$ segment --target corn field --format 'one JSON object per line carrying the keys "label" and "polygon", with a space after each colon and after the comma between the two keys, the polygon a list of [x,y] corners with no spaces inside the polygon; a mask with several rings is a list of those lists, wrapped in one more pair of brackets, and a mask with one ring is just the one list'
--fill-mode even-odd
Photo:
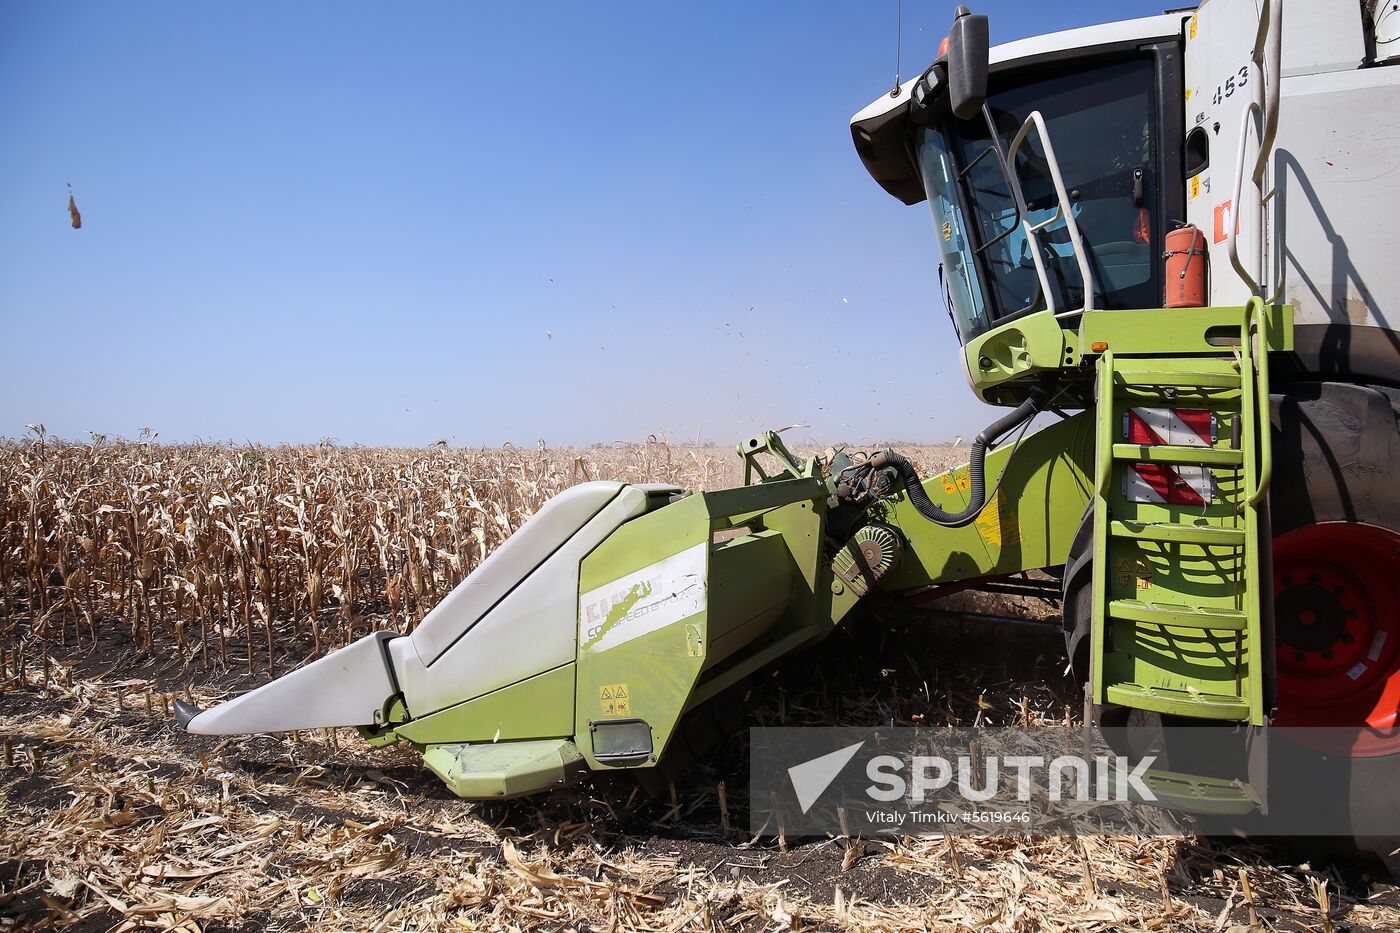
{"label": "corn field", "polygon": [[[725,448],[671,446],[657,441],[603,448],[395,449],[59,442],[43,436],[0,444],[0,928],[223,930],[333,929],[698,930],[1120,930],[1325,929],[1344,916],[1352,929],[1400,929],[1400,909],[1326,871],[1280,863],[1269,848],[1147,837],[1018,837],[830,839],[785,849],[733,834],[724,800],[742,801],[743,754],[731,747],[672,787],[669,801],[638,800],[636,788],[605,780],[491,811],[447,796],[407,749],[338,741],[338,729],[200,742],[170,721],[173,697],[207,706],[377,628],[408,629],[554,493],[583,480],[667,481],[691,489],[738,484],[741,461]],[[1059,667],[1058,638],[970,630],[947,652],[948,631],[881,619],[878,639],[845,631],[805,664],[780,668],[751,699],[757,724],[920,722],[935,709],[951,723],[1068,720],[1074,708]],[[927,477],[960,459],[956,447],[901,448]]]}
{"label": "corn field", "polygon": [[[76,648],[121,631],[136,657],[174,654],[203,667],[241,663],[272,675],[382,627],[410,631],[434,605],[553,495],[576,483],[597,479],[673,483],[688,488],[715,488],[740,483],[740,460],[725,448],[675,447],[657,440],[603,448],[397,449],[319,446],[165,445],[131,442],[81,444],[55,441],[41,434],[31,440],[0,443],[0,643],[12,654],[34,637]],[[942,470],[952,461],[945,449],[929,448],[918,454]]]}

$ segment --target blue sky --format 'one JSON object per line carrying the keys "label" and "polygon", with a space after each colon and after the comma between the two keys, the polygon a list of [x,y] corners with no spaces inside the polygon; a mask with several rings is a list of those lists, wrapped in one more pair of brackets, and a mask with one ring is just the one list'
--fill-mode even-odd
{"label": "blue sky", "polygon": [[[928,212],[887,197],[865,173],[849,142],[848,117],[892,85],[896,4],[57,3],[11,0],[0,6],[0,433],[17,437],[31,421],[67,438],[157,430],[161,439],[421,445],[443,436],[455,445],[612,442],[656,435],[731,443],[764,428],[806,422],[793,439],[935,441],[973,433],[992,415],[965,388],[950,325],[938,297]],[[988,2],[993,41],[1160,12],[1161,3],[1098,2],[1073,5]],[[906,77],[928,64],[953,5],[905,0],[902,69]],[[66,183],[72,182],[85,225],[69,228]]]}

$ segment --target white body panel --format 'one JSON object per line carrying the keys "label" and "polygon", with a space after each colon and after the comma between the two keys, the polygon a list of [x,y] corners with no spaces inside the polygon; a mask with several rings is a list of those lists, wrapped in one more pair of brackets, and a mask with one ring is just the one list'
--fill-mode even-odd
{"label": "white body panel", "polygon": [[569,488],[552,498],[516,532],[487,557],[465,580],[451,591],[422,621],[409,637],[422,665],[430,665],[529,573],[544,562],[562,544],[606,506],[624,487],[618,482],[589,482]]}
{"label": "white body panel", "polygon": [[[1183,14],[1163,14],[1154,16],[1097,25],[1036,36],[998,45],[989,50],[989,65],[994,72],[1001,65],[1011,64],[1067,50],[1082,49],[1137,41],[1146,42],[1179,35]],[[907,104],[913,87],[917,80],[918,75],[902,84],[898,95],[885,94],[873,101],[850,119],[853,124],[875,117]]]}
{"label": "white body panel", "polygon": [[1396,84],[1397,68],[1389,67],[1283,79],[1283,111],[1270,173],[1276,191],[1269,217],[1280,234],[1270,248],[1269,269],[1282,271],[1282,301],[1293,305],[1298,323],[1340,323],[1400,330],[1400,262],[1396,261],[1395,232],[1400,206],[1400,84]]}
{"label": "white body panel", "polygon": [[1361,68],[1366,51],[1359,6],[1314,0],[1284,0],[1278,133],[1265,178],[1265,190],[1274,192],[1262,212],[1248,174],[1257,153],[1257,133],[1249,133],[1245,179],[1238,205],[1233,192],[1243,114],[1255,88],[1239,86],[1255,37],[1259,17],[1254,5],[1236,0],[1207,0],[1188,25],[1185,42],[1186,127],[1203,126],[1210,135],[1210,166],[1187,183],[1187,219],[1205,232],[1209,257],[1209,302],[1214,305],[1242,304],[1249,296],[1248,286],[1233,270],[1228,253],[1230,224],[1238,224],[1238,252],[1247,269],[1266,283],[1268,295],[1294,306],[1296,323],[1366,325],[1398,328],[1394,299],[1400,287],[1400,265],[1394,261],[1392,231],[1400,205],[1400,76],[1393,68]]}
{"label": "white body panel", "polygon": [[570,488],[550,500],[433,610],[410,637],[376,632],[307,666],[191,719],[188,731],[203,734],[240,734],[344,726],[375,726],[386,703],[400,691],[411,715],[419,717],[575,661],[579,618],[579,566],[582,559],[627,520],[646,512],[650,494],[682,492],[675,486],[591,482]]}
{"label": "white body panel", "polygon": [[385,702],[395,694],[383,643],[408,641],[389,633],[373,633],[270,683],[195,716],[186,727],[190,733],[213,735],[241,734],[375,724]]}

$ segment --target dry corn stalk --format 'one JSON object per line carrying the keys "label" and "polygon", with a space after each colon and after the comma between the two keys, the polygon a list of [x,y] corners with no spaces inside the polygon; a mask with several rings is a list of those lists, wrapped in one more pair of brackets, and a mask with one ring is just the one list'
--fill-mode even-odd
{"label": "dry corn stalk", "polygon": [[[38,635],[64,642],[92,643],[105,631],[125,631],[134,656],[170,656],[222,666],[242,661],[249,671],[274,672],[349,642],[372,626],[410,630],[450,590],[553,495],[582,480],[665,481],[696,489],[740,483],[739,459],[722,448],[696,447],[679,452],[654,436],[642,444],[592,448],[382,449],[322,445],[272,447],[108,441],[96,435],[90,445],[55,441],[34,424],[34,438],[0,442],[0,646],[13,649],[21,638]],[[949,466],[948,451],[933,448],[917,453],[926,468]]]}

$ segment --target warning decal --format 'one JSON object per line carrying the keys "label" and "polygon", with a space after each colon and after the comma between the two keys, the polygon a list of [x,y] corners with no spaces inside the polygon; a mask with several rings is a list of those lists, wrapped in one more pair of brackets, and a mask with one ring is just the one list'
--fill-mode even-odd
{"label": "warning decal", "polygon": [[579,602],[579,644],[582,651],[603,651],[703,612],[707,604],[705,575],[708,543],[703,542],[581,595]]}
{"label": "warning decal", "polygon": [[940,476],[945,493],[952,494],[960,491],[967,492],[971,489],[969,472],[966,468],[960,471],[946,473]]}
{"label": "warning decal", "polygon": [[981,536],[986,543],[999,546],[1018,544],[1022,539],[1018,517],[1004,490],[998,489],[994,502],[988,504],[977,518],[975,523]]}
{"label": "warning decal", "polygon": [[600,708],[602,715],[606,717],[627,717],[631,715],[629,689],[626,683],[604,685],[599,688]]}
{"label": "warning decal", "polygon": [[1120,587],[1132,586],[1136,589],[1150,589],[1152,585],[1152,567],[1146,560],[1127,558],[1119,562],[1117,568],[1117,581]]}

